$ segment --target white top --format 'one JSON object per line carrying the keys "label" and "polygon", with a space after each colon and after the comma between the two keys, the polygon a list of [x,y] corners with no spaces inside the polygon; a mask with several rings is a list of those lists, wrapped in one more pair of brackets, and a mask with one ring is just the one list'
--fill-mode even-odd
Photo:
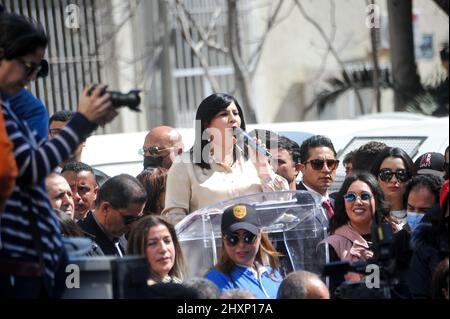
{"label": "white top", "polygon": [[168,172],[166,188],[165,203],[165,208],[161,215],[174,224],[178,222],[189,213],[219,202],[241,196],[256,193],[283,190],[289,190],[289,185],[285,179],[271,171],[268,177],[260,178],[256,168],[251,160],[246,160],[242,155],[230,166],[213,161],[211,163],[211,169],[203,169],[199,166],[191,162],[189,152],[184,152],[182,156],[177,158]]}

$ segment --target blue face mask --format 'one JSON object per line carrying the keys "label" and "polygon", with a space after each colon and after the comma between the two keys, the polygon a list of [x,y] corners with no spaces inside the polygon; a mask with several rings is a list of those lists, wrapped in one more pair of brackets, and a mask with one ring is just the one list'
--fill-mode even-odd
{"label": "blue face mask", "polygon": [[423,213],[409,212],[408,210],[407,215],[407,222],[411,229],[411,231],[414,231],[415,229],[419,224],[424,216],[424,214]]}

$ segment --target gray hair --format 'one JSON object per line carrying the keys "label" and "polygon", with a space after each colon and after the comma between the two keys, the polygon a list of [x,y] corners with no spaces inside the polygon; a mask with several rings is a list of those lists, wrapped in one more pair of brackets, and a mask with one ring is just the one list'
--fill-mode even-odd
{"label": "gray hair", "polygon": [[297,271],[291,273],[284,279],[279,288],[277,295],[277,299],[308,299],[309,295],[308,287],[310,282],[317,280],[322,281],[316,274],[310,272],[304,271]]}
{"label": "gray hair", "polygon": [[230,289],[226,290],[221,294],[220,299],[256,299],[256,295],[252,292],[248,290],[240,288],[236,288],[234,289]]}
{"label": "gray hair", "polygon": [[199,297],[199,299],[218,299],[220,295],[220,291],[218,287],[211,281],[205,278],[198,277],[194,277],[184,282],[183,285],[186,287],[194,289],[198,293]]}

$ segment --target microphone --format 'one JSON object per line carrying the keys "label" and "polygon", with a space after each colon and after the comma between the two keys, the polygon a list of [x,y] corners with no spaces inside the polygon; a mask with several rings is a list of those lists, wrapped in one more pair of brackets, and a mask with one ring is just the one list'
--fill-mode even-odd
{"label": "microphone", "polygon": [[259,144],[256,143],[252,136],[251,136],[246,132],[240,128],[235,128],[234,130],[234,134],[235,134],[239,145],[240,143],[244,144],[244,143],[248,145],[255,150],[260,154],[268,158],[269,160],[272,156],[272,154],[266,149]]}

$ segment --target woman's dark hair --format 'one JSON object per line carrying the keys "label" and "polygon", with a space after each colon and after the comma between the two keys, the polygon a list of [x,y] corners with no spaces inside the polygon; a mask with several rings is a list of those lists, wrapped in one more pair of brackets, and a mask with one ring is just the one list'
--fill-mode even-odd
{"label": "woman's dark hair", "polygon": [[148,197],[143,212],[146,215],[160,215],[164,208],[159,206],[160,200],[160,195],[166,191],[167,169],[162,167],[157,167],[150,170],[148,168],[142,172],[136,177],[143,185],[147,193]]}
{"label": "woman's dark hair", "polygon": [[440,192],[442,185],[443,181],[440,177],[433,175],[425,174],[427,175],[417,175],[407,182],[404,195],[404,207],[407,207],[409,194],[414,189],[425,188],[429,190],[431,194],[433,194],[435,199],[435,203],[439,203]]}
{"label": "woman's dark hair", "polygon": [[233,103],[236,105],[241,121],[241,129],[245,130],[246,128],[244,117],[242,109],[236,99],[231,95],[219,93],[214,93],[203,100],[198,107],[196,115],[195,132],[195,140],[194,145],[190,151],[192,162],[204,169],[210,169],[210,164],[204,161],[203,155],[204,151],[208,152],[210,151],[205,149],[209,144],[209,140],[202,138],[204,132],[217,114],[226,109],[229,105]]}
{"label": "woman's dark hair", "polygon": [[380,171],[380,168],[384,160],[389,157],[393,157],[402,159],[406,169],[410,176],[411,177],[416,175],[416,169],[413,162],[411,158],[403,149],[396,147],[387,147],[379,154],[375,160],[371,169],[371,172],[373,176],[378,179],[378,175]]}
{"label": "woman's dark hair", "polygon": [[[180,244],[178,240],[174,226],[158,216],[150,215],[144,217],[138,221],[132,230],[129,235],[127,246],[127,255],[131,255],[146,256],[147,240],[147,234],[152,227],[159,225],[165,226],[168,230],[171,236],[174,245],[175,253],[175,259],[173,267],[169,272],[169,276],[183,279],[183,275],[185,272],[185,265],[183,255]],[[158,281],[163,278],[159,278],[150,270],[152,279]]]}
{"label": "woman's dark hair", "polygon": [[10,60],[30,54],[34,53],[38,48],[46,48],[48,44],[48,38],[42,26],[33,20],[13,13],[7,13],[5,12],[0,15],[0,48],[4,52],[0,55],[0,59],[5,59]]}
{"label": "woman's dark hair", "polygon": [[432,299],[446,299],[444,292],[444,290],[447,290],[447,295],[449,291],[449,257],[445,257],[437,266],[433,274],[432,279]]}
{"label": "woman's dark hair", "polygon": [[389,215],[389,205],[385,198],[384,194],[378,184],[377,180],[369,172],[357,172],[347,177],[341,187],[336,198],[334,210],[335,214],[331,219],[329,229],[330,234],[334,234],[336,229],[344,225],[349,221],[349,217],[347,215],[345,207],[344,196],[352,184],[356,181],[361,181],[368,185],[375,200],[375,204],[376,208],[375,213],[375,218],[379,221],[383,220],[383,218]]}

